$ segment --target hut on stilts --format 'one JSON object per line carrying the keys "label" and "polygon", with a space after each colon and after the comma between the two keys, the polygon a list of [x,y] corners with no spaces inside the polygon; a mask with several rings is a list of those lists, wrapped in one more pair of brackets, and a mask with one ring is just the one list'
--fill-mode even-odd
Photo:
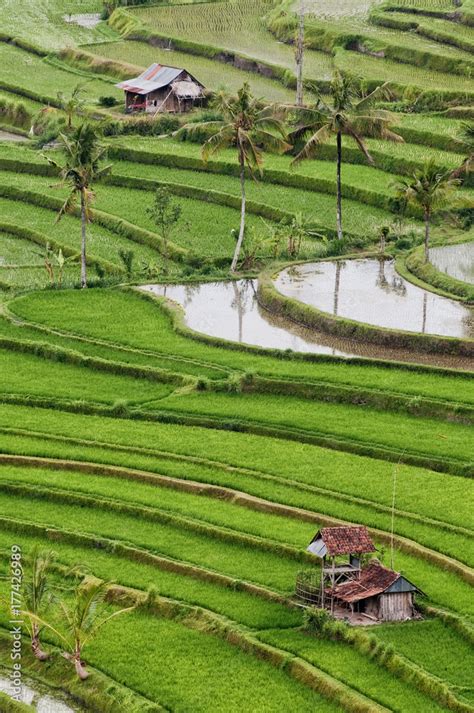
{"label": "hut on stilts", "polygon": [[376,549],[366,528],[362,526],[325,527],[316,533],[307,550],[321,559],[321,573],[299,572],[296,588],[297,597],[306,604],[329,609],[334,615],[336,607],[349,615],[360,614],[377,621],[401,621],[414,618],[416,614],[415,601],[415,594],[423,594],[417,587],[401,574],[385,567],[376,559],[369,560],[366,564],[362,564],[363,558],[374,553]]}

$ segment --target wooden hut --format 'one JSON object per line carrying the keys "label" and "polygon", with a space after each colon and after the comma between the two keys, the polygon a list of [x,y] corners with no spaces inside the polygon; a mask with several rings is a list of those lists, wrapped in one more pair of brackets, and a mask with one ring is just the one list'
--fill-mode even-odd
{"label": "wooden hut", "polygon": [[138,112],[144,112],[153,114],[162,113],[181,113],[190,111],[199,100],[204,96],[205,87],[185,69],[166,66],[155,63],[137,77],[120,82],[116,86],[124,90],[125,94],[125,105],[127,113]]}
{"label": "wooden hut", "polygon": [[414,601],[414,594],[422,592],[402,575],[383,566],[378,560],[374,559],[361,569],[360,576],[356,579],[337,584],[325,593],[334,601],[348,607],[351,612],[360,612],[380,621],[401,621],[413,618],[415,614]]}
{"label": "wooden hut", "polygon": [[356,578],[360,575],[361,565],[361,556],[377,551],[365,526],[347,526],[345,527],[331,527],[323,528],[317,532],[307,549],[311,553],[322,559],[321,572],[320,605],[324,607],[326,598],[326,590],[341,582]]}
{"label": "wooden hut", "polygon": [[413,596],[421,591],[401,574],[386,568],[376,559],[372,559],[364,567],[361,556],[373,554],[376,549],[365,526],[324,527],[316,533],[307,550],[322,560],[321,574],[304,572],[298,574],[296,594],[305,604],[329,608],[333,614],[336,606],[353,614],[361,613],[371,618],[382,621],[398,621],[413,618],[415,613]]}

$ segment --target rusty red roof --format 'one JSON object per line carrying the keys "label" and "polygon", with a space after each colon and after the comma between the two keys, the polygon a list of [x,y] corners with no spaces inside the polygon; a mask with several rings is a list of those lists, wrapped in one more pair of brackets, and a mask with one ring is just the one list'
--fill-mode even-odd
{"label": "rusty red roof", "polygon": [[350,554],[356,554],[374,552],[376,549],[365,526],[343,526],[339,527],[330,527],[322,528],[313,539],[313,543],[320,537],[326,546],[327,554],[331,556]]}
{"label": "rusty red roof", "polygon": [[399,579],[400,574],[384,567],[378,560],[373,560],[362,570],[358,579],[344,582],[326,590],[329,595],[348,603],[358,601],[381,593],[385,591]]}

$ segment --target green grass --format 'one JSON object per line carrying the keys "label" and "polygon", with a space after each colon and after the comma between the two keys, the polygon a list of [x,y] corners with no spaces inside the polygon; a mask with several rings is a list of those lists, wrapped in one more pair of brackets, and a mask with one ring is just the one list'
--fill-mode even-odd
{"label": "green grass", "polygon": [[[21,482],[33,487],[41,486],[61,490],[60,496],[64,495],[64,490],[95,495],[131,504],[154,507],[209,523],[217,526],[229,528],[236,532],[243,532],[260,537],[290,544],[298,548],[305,548],[308,540],[308,526],[281,516],[258,513],[230,503],[218,503],[214,499],[178,491],[173,491],[136,481],[136,486],[130,492],[130,483],[119,479],[73,473],[60,473],[34,469],[3,467],[0,471],[1,477],[7,481]],[[440,527],[441,521],[431,525],[423,524],[423,518],[414,523],[398,513],[396,532],[467,563],[473,563],[474,555],[472,543],[461,552],[466,542],[466,536],[447,532]],[[306,492],[306,507],[316,511],[353,521],[361,522],[388,531],[391,525],[389,512],[377,513],[376,504],[359,505],[347,499],[343,501],[321,490],[320,494]],[[282,498],[282,488],[277,486],[273,495],[270,491],[270,497],[275,498],[276,490]],[[251,488],[247,477],[245,485]],[[200,481],[204,474],[201,467]],[[182,470],[179,477],[186,477]]]}
{"label": "green grass", "polygon": [[[393,195],[393,184],[396,179],[392,166],[388,161],[393,158],[422,164],[426,159],[431,159],[443,166],[458,167],[464,159],[463,154],[411,143],[400,143],[388,142],[375,139],[366,139],[367,146],[374,154],[376,168],[365,165],[363,157],[357,152],[357,165],[353,166],[354,158],[349,151],[343,154],[343,183],[360,187],[374,188],[378,191]],[[144,137],[127,136],[110,142],[113,147],[116,142],[131,148],[158,154],[164,153],[195,158],[201,158],[201,145],[169,139],[156,140]],[[305,162],[295,167],[291,166],[292,157],[265,154],[264,167],[315,177],[329,178],[334,180],[335,170],[335,162],[317,159]],[[216,160],[235,164],[235,152],[229,150],[221,153]],[[344,141],[344,146],[354,148],[353,142],[348,139]],[[395,132],[397,127],[397,120],[403,124],[404,120],[395,115]]]}
{"label": "green grass", "polygon": [[[36,246],[26,240],[22,240],[16,236],[1,231],[0,237],[2,248],[2,253],[0,259],[0,268],[15,266],[42,266],[43,261],[39,246]],[[3,206],[2,208],[2,216],[3,215]]]}
{"label": "green grass", "polygon": [[385,446],[407,452],[452,458],[456,461],[468,463],[472,456],[469,427],[447,423],[440,425],[438,421],[405,416],[400,414],[382,413],[343,404],[309,403],[302,399],[268,395],[203,394],[193,393],[188,395],[182,394],[169,397],[161,403],[156,404],[156,409],[162,409],[214,416],[220,419],[229,418],[312,432],[331,434],[366,444]]}
{"label": "green grass", "polygon": [[[12,102],[19,103],[23,104],[27,110],[32,116],[36,114],[44,107],[41,103],[28,98],[24,97],[17,96],[9,92],[0,89],[0,99]],[[8,150],[10,145],[6,143],[5,146],[2,146],[2,155],[4,150]]]}
{"label": "green grass", "polygon": [[474,688],[472,678],[472,649],[467,642],[451,628],[446,626],[439,620],[428,620],[421,622],[412,622],[402,625],[384,625],[376,628],[374,633],[385,642],[394,646],[396,650],[410,660],[436,676],[446,681],[455,688],[458,694],[467,698],[474,704]]}
{"label": "green grass", "polygon": [[472,34],[472,28],[459,22],[453,22],[447,19],[441,19],[395,12],[386,13],[387,21],[393,20],[404,26],[408,23],[417,25],[417,34],[430,38],[444,48],[445,44],[450,44],[462,48],[468,52],[472,52],[474,45]]}
{"label": "green grass", "polygon": [[117,400],[125,399],[134,402],[146,401],[153,398],[162,398],[172,390],[172,386],[110,374],[104,375],[89,368],[56,362],[47,362],[35,356],[0,350],[0,388],[3,393],[12,393],[42,397],[54,396],[63,399],[82,399],[94,402],[113,404]]}
{"label": "green grass", "polygon": [[51,64],[34,54],[9,44],[0,43],[0,60],[2,64],[4,81],[11,85],[35,92],[43,96],[55,99],[59,90],[67,93],[72,91],[77,84],[87,82],[85,86],[85,95],[88,103],[96,103],[99,96],[105,95],[112,95],[122,100],[123,94],[122,90],[115,88],[113,83],[99,78],[88,78],[73,71],[68,71]]}
{"label": "green grass", "polygon": [[[123,559],[111,552],[71,545],[58,541],[54,541],[54,550],[60,562],[72,566],[82,563],[88,563],[95,576],[126,586],[146,590],[153,586],[157,588],[160,595],[170,597],[190,604],[199,606],[253,628],[284,627],[298,625],[301,621],[301,614],[282,605],[258,598],[243,592],[217,586],[211,583],[161,570],[144,563],[138,563]],[[42,548],[51,548],[51,542],[44,538],[21,534],[22,545],[27,551],[36,545]],[[18,536],[6,531],[0,531],[0,545],[6,549],[11,547],[12,537]]]}
{"label": "green grass", "polygon": [[101,27],[91,30],[64,21],[63,15],[68,14],[97,13],[101,11],[102,7],[100,0],[42,0],[32,3],[27,0],[5,0],[0,25],[0,30],[13,36],[21,38],[47,49],[55,49],[87,42],[102,41],[107,37],[114,36],[110,29]]}
{"label": "green grass", "polygon": [[[0,320],[0,335],[7,338],[31,341],[37,341],[75,351],[85,355],[134,365],[161,368],[171,371],[196,376],[202,376],[214,379],[225,379],[232,370],[223,366],[215,366],[190,358],[175,356],[170,352],[161,354],[130,349],[126,347],[105,346],[88,340],[69,338],[38,329],[23,326],[20,330],[3,316]],[[71,276],[77,284],[77,268],[72,268]],[[40,278],[42,274],[46,275],[44,268],[39,272],[35,269],[36,280]],[[15,269],[9,271],[5,269],[12,276],[19,271]],[[31,269],[28,274],[31,275]]]}
{"label": "green grass", "polygon": [[147,43],[134,41],[122,41],[97,45],[91,48],[94,54],[102,57],[143,67],[147,67],[154,62],[180,67],[184,67],[203,83],[207,89],[214,91],[224,86],[230,91],[235,92],[241,87],[244,81],[248,81],[254,94],[258,97],[262,96],[271,101],[289,102],[294,100],[294,91],[287,89],[275,80],[271,80],[257,74],[240,70],[231,65],[187,53],[153,47]]}
{"label": "green grass", "polygon": [[136,516],[99,508],[70,505],[31,498],[14,496],[0,493],[0,511],[13,514],[14,519],[37,523],[47,527],[52,527],[128,543],[132,546],[163,556],[215,571],[238,579],[242,579],[266,586],[277,591],[289,594],[293,592],[296,575],[302,564],[277,553],[264,551],[236,542],[221,541],[210,534],[200,534],[180,526],[149,521]]}
{"label": "green grass", "polygon": [[[443,166],[449,167],[456,167],[460,165],[464,159],[463,154],[438,149],[415,144],[405,143],[390,143],[390,145],[383,141],[376,139],[368,139],[367,142],[368,149],[389,154],[395,158],[400,158],[408,161],[423,162],[430,159]],[[346,145],[349,145],[347,141]]]}
{"label": "green grass", "polygon": [[[179,197],[175,200],[182,206],[181,220],[172,237],[173,242],[191,250],[201,256],[214,257],[231,256],[235,243],[231,231],[239,226],[239,212],[235,209],[198,200]],[[150,231],[156,231],[156,226],[146,212],[153,202],[153,193],[136,189],[120,188],[102,184],[96,187],[96,196],[94,207],[122,218]],[[66,195],[64,190],[50,191],[51,179],[40,176],[7,172],[0,172],[0,182],[49,195],[60,197]],[[260,219],[250,214],[248,223],[249,227],[253,225],[261,225]],[[54,212],[48,211],[49,216],[54,220]],[[75,223],[79,224],[75,218],[69,218]],[[95,244],[91,240],[91,251]],[[78,240],[81,232],[77,232]],[[131,249],[135,250],[135,243]]]}
{"label": "green grass", "polygon": [[[135,447],[142,442],[144,447],[149,447],[151,433],[153,440],[159,439],[160,447],[196,455],[200,453],[206,458],[217,457],[228,463],[240,463],[254,468],[259,466],[263,458],[271,463],[271,470],[284,466],[291,477],[297,472],[302,472],[304,461],[295,460],[296,454],[307,453],[308,475],[314,480],[320,474],[332,474],[341,456],[345,461],[338,472],[359,486],[361,477],[365,474],[369,487],[375,487],[374,462],[367,459],[348,458],[343,454],[335,454],[308,446],[280,443],[256,437],[214,432],[152,424],[134,424],[108,419],[57,414],[41,410],[41,421],[43,429],[48,422],[56,423],[60,433],[64,433],[69,421],[75,438],[81,436],[80,422],[89,429],[89,435],[100,433],[102,439],[107,438],[121,444],[130,443]],[[471,611],[469,587],[457,578],[435,566],[401,553],[397,553],[395,566],[416,581],[419,586],[428,592],[431,599],[439,604],[461,612]],[[38,417],[33,410],[3,407],[2,412],[8,415],[6,425],[13,426],[13,413],[22,413],[20,427],[27,428],[29,423],[37,429]],[[400,492],[408,492],[413,497],[413,474],[420,471],[411,468],[407,473],[408,491],[400,485]],[[446,509],[445,494],[447,489],[441,487],[438,492],[443,494],[439,504]],[[48,522],[62,516],[53,509],[48,514]],[[460,492],[466,504],[465,488],[459,479]],[[435,489],[431,476],[424,490]],[[457,479],[449,478],[448,483],[451,492]],[[301,493],[300,505],[306,506],[306,497]],[[386,476],[391,472],[391,467],[385,464]],[[388,498],[390,488],[384,487]],[[355,469],[359,463],[359,477]],[[72,515],[74,523],[78,515]],[[171,546],[176,545],[173,537]],[[236,566],[233,559],[230,566]],[[430,474],[433,478],[442,477]],[[316,462],[321,469],[315,468]],[[379,483],[383,489],[383,480]],[[267,443],[272,443],[270,450]]]}
{"label": "green grass", "polygon": [[[305,13],[309,15],[314,15],[319,19],[337,20],[336,21],[362,17],[366,17],[372,6],[377,4],[377,0],[338,0],[338,2],[330,5],[323,0],[307,0],[305,3]],[[297,4],[295,1],[293,9],[296,10]]]}
{"label": "green grass", "polygon": [[[91,644],[90,655],[92,662],[121,682],[126,682],[135,690],[162,703],[175,711],[220,712],[251,710],[260,713],[278,712],[284,710],[296,710],[300,713],[317,711],[322,713],[337,712],[339,707],[326,701],[303,685],[292,680],[282,671],[272,669],[267,663],[258,660],[207,634],[187,629],[175,622],[151,618],[143,614],[136,613],[126,619],[111,623],[103,632],[100,642]],[[128,653],[124,657],[124,643]],[[159,641],[159,654],[155,648]],[[131,668],[130,659],[136,664]]]}
{"label": "green grass", "polygon": [[[1,295],[13,315],[45,327],[21,326],[1,316],[0,338],[38,343],[37,356],[0,348],[0,397],[13,393],[24,399],[40,397],[50,408],[0,403],[0,452],[90,462],[86,470],[0,465],[0,516],[38,524],[44,529],[33,536],[5,525],[0,534],[0,549],[19,541],[25,552],[35,544],[53,547],[63,565],[85,564],[94,575],[145,591],[151,586],[161,594],[229,618],[241,631],[250,626],[264,640],[308,661],[385,708],[404,713],[436,712],[442,707],[346,644],[310,637],[299,630],[303,613],[232,587],[196,578],[195,566],[292,594],[297,570],[307,567],[277,545],[303,550],[325,516],[390,532],[394,474],[397,480],[393,534],[413,541],[413,550],[394,548],[394,566],[427,593],[428,601],[466,617],[474,617],[472,591],[459,569],[473,563],[472,480],[386,460],[390,450],[461,464],[472,461],[471,432],[463,423],[412,416],[393,410],[393,394],[446,401],[448,406],[474,404],[474,382],[464,375],[324,359],[306,360],[234,349],[185,336],[161,305],[127,290],[36,291],[9,301],[6,290]],[[178,713],[250,711],[257,713],[340,710],[288,675],[212,634],[143,612],[136,612],[107,626],[85,659],[135,692]],[[335,64],[371,80],[384,78],[418,90],[472,92],[468,77],[427,69],[451,64],[456,72],[473,64],[466,43],[472,42],[472,28],[415,14],[387,13],[387,18],[419,21],[418,34],[372,25],[367,15],[376,3],[339,0],[333,6],[310,0],[316,39],[327,46],[331,37],[360,34],[370,49],[384,49],[404,63],[346,51],[337,52]],[[277,101],[293,100],[293,92],[276,81],[206,58],[132,41],[100,42],[117,36],[109,29],[86,30],[63,22],[62,14],[99,11],[97,0],[41,0],[33,4],[7,0],[0,29],[51,50],[86,43],[97,55],[144,67],[155,61],[187,67],[212,90],[224,83],[233,91],[248,77],[255,94]],[[343,176],[345,192],[344,213],[347,231],[369,238],[392,217],[384,208],[399,174],[410,173],[428,157],[443,167],[457,167],[465,157],[454,141],[461,122],[432,115],[400,114],[396,118],[409,143],[395,145],[368,139],[377,167],[364,166],[359,152],[345,142]],[[153,32],[235,52],[295,71],[294,50],[268,33],[263,16],[272,6],[270,0],[218,2],[143,7],[130,10]],[[146,379],[104,372],[62,361],[61,348],[83,355],[222,381],[235,371],[322,384],[361,394],[363,389],[386,395],[386,409],[261,393],[196,392]],[[437,619],[373,628],[373,633],[415,664],[444,681],[463,700],[474,702],[467,643]],[[335,197],[303,185],[304,179],[324,179],[330,192],[335,184],[334,147],[327,147],[318,159],[291,169],[289,156],[265,156],[265,167],[276,172],[269,181],[246,183],[249,200],[287,211],[301,211],[331,229],[335,221]],[[227,167],[236,165],[234,150],[219,155],[221,175],[161,166],[160,154],[199,159],[201,146],[176,140],[126,136],[107,142],[149,152],[148,162],[115,160],[114,174],[140,180],[150,179],[239,196],[239,184]],[[54,63],[2,42],[0,56],[6,82],[51,98],[85,80],[89,107],[102,95],[122,94],[108,81],[61,62]],[[229,257],[234,245],[229,231],[238,225],[239,211],[201,200],[179,198],[184,217],[172,240],[202,257]],[[6,232],[1,234],[0,287],[31,290],[47,285],[40,247]],[[79,249],[79,220],[71,215],[55,225],[55,212],[27,202],[1,198],[2,221],[34,230],[72,250]],[[146,214],[153,192],[97,184],[94,207],[152,232],[155,228]],[[160,262],[158,252],[92,223],[89,229],[89,256],[121,266],[118,249],[134,250],[136,277],[145,262]],[[129,407],[216,418],[214,429],[118,417],[121,403]],[[127,558],[126,551],[100,548],[100,538],[108,538],[189,564],[180,574]],[[55,179],[27,174],[19,163],[15,171],[0,171],[1,183],[61,199],[65,191],[51,189]],[[305,58],[305,78],[328,80],[334,63],[332,55],[308,49]],[[319,434],[374,451],[371,458],[301,442],[304,433]],[[257,431],[261,426],[294,430],[295,441],[219,429],[228,420],[240,420]],[[64,399],[117,407],[116,417],[89,416],[60,410]],[[2,144],[2,158],[45,164],[43,158],[29,147]],[[48,527],[91,535],[89,543],[70,544],[47,532]],[[450,12],[447,0],[399,0],[407,6]],[[128,479],[94,468],[94,463],[146,471]],[[234,490],[241,500],[212,497],[207,484]],[[291,172],[303,179],[300,188],[284,186]],[[42,343],[58,349],[55,361],[44,354]],[[381,559],[389,565],[388,546],[377,542]],[[67,269],[66,283],[77,279],[78,265]],[[39,102],[24,100],[29,113],[37,113]],[[254,498],[265,499],[268,510],[257,510]],[[24,101],[4,88],[0,97]],[[446,568],[439,554],[458,560]],[[302,518],[295,508],[312,512],[312,520]],[[261,226],[260,219],[250,215],[249,226]],[[469,201],[474,192],[464,187],[461,194]],[[284,517],[278,505],[291,508]]]}
{"label": "green grass", "polygon": [[[215,2],[184,6],[166,7],[145,7],[132,10],[133,14],[145,23],[148,28],[160,34],[238,52],[254,58],[282,66],[294,71],[295,67],[294,51],[291,47],[277,42],[267,30],[262,16],[273,6],[269,0],[246,0],[238,2],[232,0],[228,2]],[[331,74],[331,57],[323,53],[309,50],[305,54],[305,74],[309,79],[328,79]],[[226,71],[223,66],[223,77]]]}
{"label": "green grass", "polygon": [[[340,709],[285,672],[227,642],[211,629],[202,631],[198,615],[192,613],[182,622],[177,614],[176,620],[167,619],[138,609],[120,617],[118,629],[111,620],[101,631],[100,635],[84,647],[84,657],[88,664],[107,674],[112,680],[125,686],[149,700],[164,705],[166,710],[207,712],[253,710],[263,713],[267,711],[280,711],[282,704],[288,707],[296,705],[298,711],[307,712],[317,710],[326,713],[337,713]],[[51,641],[57,644],[54,635],[45,634],[46,649]],[[9,621],[2,614],[2,623],[6,629]],[[62,593],[61,600],[68,600],[70,595]],[[185,678],[186,686],[180,685]],[[157,641],[160,645],[158,656]],[[64,583],[58,580],[59,587]],[[227,675],[231,668],[232,676]]]}
{"label": "green grass", "polygon": [[[181,479],[226,486],[271,500],[298,507],[320,509],[335,507],[332,513],[337,516],[352,498],[363,498],[368,505],[390,507],[393,466],[383,462],[308,445],[300,445],[247,434],[206,431],[200,428],[185,428],[182,432],[184,441],[181,447],[172,449],[173,441],[177,441],[180,427],[161,424],[133,423],[133,428],[126,422],[109,418],[63,414],[55,419],[52,411],[32,409],[31,413],[24,407],[2,405],[2,412],[2,446],[8,452],[21,453],[51,457],[112,464],[141,469]],[[397,508],[446,523],[469,528],[471,524],[469,503],[472,487],[465,479],[437,474],[424,469],[403,465],[397,469]],[[293,544],[300,545],[314,527],[305,524],[304,535],[285,534]],[[210,441],[210,451],[197,447],[200,438]],[[259,453],[269,442],[276,456]],[[16,429],[26,429],[25,434],[16,436],[8,431],[9,427]],[[238,443],[245,444],[249,456],[239,453]],[[331,502],[339,492],[344,498],[344,504]],[[366,506],[364,516],[373,517],[373,513]],[[156,447],[152,447],[156,433],[159,437]],[[99,438],[93,430],[101,428]],[[300,484],[311,488],[298,490]],[[449,496],[444,495],[449,483]],[[41,425],[35,420],[42,417]]]}
{"label": "green grass", "polygon": [[[51,283],[50,278],[43,266],[37,266],[22,265],[10,267],[0,267],[0,282],[9,287],[10,294],[25,291],[30,291],[34,289],[44,289],[49,287]],[[71,287],[76,286],[79,282],[79,269],[76,265],[72,264],[66,266],[63,272],[62,283],[63,287]]]}
{"label": "green grass", "polygon": [[[37,294],[15,300],[11,305],[13,313],[27,320],[79,334],[134,348],[155,350],[173,355],[193,358],[239,370],[254,370],[261,374],[307,378],[321,381],[325,380],[392,391],[469,403],[474,403],[474,385],[471,379],[460,380],[456,375],[445,375],[435,376],[431,373],[400,371],[396,369],[386,369],[371,365],[356,365],[326,361],[316,363],[294,362],[236,350],[229,350],[200,343],[180,335],[173,330],[168,316],[160,309],[159,305],[136,294],[113,291],[88,290],[87,294],[72,292]],[[124,324],[141,325],[132,332],[124,329]],[[95,316],[93,321],[88,318],[92,312]]]}
{"label": "green grass", "polygon": [[347,644],[340,641],[336,642],[297,631],[286,631],[276,630],[259,634],[259,638],[269,644],[288,650],[338,678],[383,706],[401,713],[424,713],[430,711],[440,711],[444,708],[398,678]]}
{"label": "green grass", "polygon": [[[307,217],[335,231],[335,198],[330,195],[262,182],[249,181],[246,192],[249,199],[278,208],[284,205],[284,209],[296,213],[303,211]],[[238,196],[241,192],[238,178],[216,174],[208,174],[204,177],[201,172],[119,161],[115,164],[117,173],[151,180],[176,182],[201,188],[204,181],[208,188]],[[365,236],[375,235],[380,224],[391,221],[392,215],[387,211],[349,199],[344,199],[344,218],[347,231]],[[318,177],[327,179],[335,183],[334,167],[328,162],[319,162],[324,165],[318,172]],[[370,176],[375,192],[377,191],[377,174]]]}
{"label": "green grass", "polygon": [[[21,201],[0,198],[2,221],[26,228],[31,228],[48,238],[79,253],[81,238],[81,226],[79,218],[69,215],[64,216],[57,222],[57,213],[52,210]],[[91,223],[87,230],[89,258],[101,258],[120,267],[124,267],[118,254],[120,250],[133,250],[135,254],[135,267],[139,266],[139,260],[151,262],[159,261],[159,254],[151,248],[133,243],[117,233],[111,231],[95,223]],[[41,186],[45,195],[64,197],[64,192],[48,190],[51,185],[52,179],[44,178],[33,185],[29,182],[20,181],[21,185],[37,191]],[[12,173],[8,175],[4,174],[0,178],[6,184],[16,184],[16,174]],[[41,247],[31,244],[30,252],[39,253],[43,252]],[[77,272],[79,277],[79,266]],[[10,176],[13,180],[9,181]]]}
{"label": "green grass", "polygon": [[396,0],[396,2],[390,1],[390,7],[399,7],[404,9],[408,12],[415,10],[423,11],[452,12],[453,4],[450,0]]}
{"label": "green grass", "polygon": [[457,75],[434,71],[385,59],[377,58],[355,52],[350,52],[339,50],[335,57],[335,65],[339,70],[349,72],[369,80],[381,82],[389,81],[407,87],[420,87],[423,91],[434,90],[441,90],[453,92],[461,92],[472,93],[472,82],[468,79]]}

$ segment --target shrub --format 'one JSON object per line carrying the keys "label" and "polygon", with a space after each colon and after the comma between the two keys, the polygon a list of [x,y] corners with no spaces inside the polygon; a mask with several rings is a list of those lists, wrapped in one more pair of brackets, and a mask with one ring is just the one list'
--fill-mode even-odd
{"label": "shrub", "polygon": [[305,609],[304,614],[304,627],[308,632],[320,634],[326,629],[328,624],[332,621],[329,612],[325,609],[319,609],[315,607]]}
{"label": "shrub", "polygon": [[107,107],[111,107],[115,106],[120,103],[119,102],[119,101],[116,97],[112,96],[100,96],[98,101],[100,106]]}

